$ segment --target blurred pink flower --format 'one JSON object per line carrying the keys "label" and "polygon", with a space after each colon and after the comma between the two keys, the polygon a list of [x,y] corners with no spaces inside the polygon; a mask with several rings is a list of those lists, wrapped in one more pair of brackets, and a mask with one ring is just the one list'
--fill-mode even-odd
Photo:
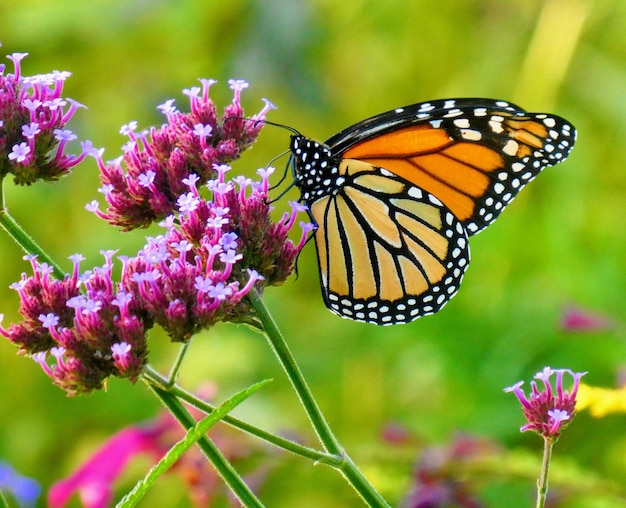
{"label": "blurred pink flower", "polygon": [[[140,455],[147,455],[154,464],[178,441],[184,437],[185,431],[170,413],[163,412],[157,419],[144,425],[136,425],[125,428],[111,437],[81,466],[70,476],[55,483],[48,493],[48,501],[50,508],[64,508],[75,493],[78,495],[84,508],[106,508],[111,505],[114,495],[113,487],[117,479],[122,476],[127,465],[132,459]],[[185,485],[193,507],[200,508],[211,506],[217,496],[226,494],[226,488],[213,467],[198,447],[194,446],[181,457],[170,471],[178,473]],[[240,431],[224,426],[217,426],[210,430],[210,437],[229,461],[237,463],[259,452],[258,442],[241,435]],[[251,488],[256,489],[263,483],[269,471],[270,465],[264,464],[246,473],[245,480]],[[203,399],[212,399],[217,391],[214,385],[208,384],[201,390]],[[191,415],[198,421],[205,414],[190,408]],[[239,506],[236,500],[231,499],[233,506]]]}
{"label": "blurred pink flower", "polygon": [[562,314],[560,327],[565,331],[574,332],[590,332],[607,330],[615,327],[615,322],[607,316],[600,313],[594,312],[575,306],[567,306],[564,310]]}
{"label": "blurred pink flower", "polygon": [[160,447],[158,440],[162,425],[142,427],[129,427],[112,436],[88,461],[70,476],[54,484],[48,494],[48,503],[51,508],[60,508],[65,506],[74,493],[78,493],[82,504],[86,508],[105,508],[109,505],[113,497],[113,484],[117,477],[121,475],[127,463],[134,457],[143,452],[156,454]]}

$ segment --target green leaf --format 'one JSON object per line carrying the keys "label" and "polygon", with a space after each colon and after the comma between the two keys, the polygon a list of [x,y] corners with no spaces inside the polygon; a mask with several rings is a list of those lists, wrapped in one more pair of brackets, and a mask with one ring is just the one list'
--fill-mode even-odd
{"label": "green leaf", "polygon": [[136,484],[134,488],[117,504],[117,508],[125,508],[134,507],[145,495],[154,484],[159,477],[164,473],[181,457],[184,452],[205,435],[210,428],[219,421],[237,406],[259,389],[271,380],[264,380],[249,387],[237,393],[233,396],[217,407],[215,411],[205,417],[192,427],[188,431],[185,437],[174,445],[160,461],[152,467],[146,476]]}
{"label": "green leaf", "polygon": [[8,504],[5,497],[1,489],[0,491],[0,508],[8,508]]}

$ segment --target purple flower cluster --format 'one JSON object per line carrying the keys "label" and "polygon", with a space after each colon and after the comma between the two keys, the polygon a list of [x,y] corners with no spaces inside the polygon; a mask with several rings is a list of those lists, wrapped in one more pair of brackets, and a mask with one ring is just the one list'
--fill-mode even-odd
{"label": "purple flower cluster", "polygon": [[486,439],[462,434],[455,437],[452,443],[444,447],[430,447],[425,449],[415,467],[412,489],[400,505],[403,508],[424,508],[447,507],[472,508],[482,508],[486,505],[475,495],[471,477],[472,467],[479,469],[482,462],[492,462],[497,456],[498,448],[494,443]]}
{"label": "purple flower cluster", "polygon": [[287,238],[301,209],[298,205],[275,224],[270,221],[270,207],[267,203],[270,171],[261,170],[262,182],[253,182],[243,176],[227,182],[225,176],[229,166],[216,166],[217,178],[207,183],[214,197],[208,201],[202,199],[196,186],[200,178],[193,174],[185,180],[189,192],[180,196],[178,200],[179,216],[170,215],[160,224],[167,229],[164,235],[148,239],[148,243],[135,258],[126,260],[121,282],[125,289],[140,300],[142,306],[155,321],[166,330],[174,341],[186,341],[199,330],[207,328],[219,321],[246,322],[254,315],[249,304],[243,297],[255,286],[280,285],[293,272],[296,256],[305,243],[310,226],[303,223],[300,242],[296,245]]}
{"label": "purple flower cluster", "polygon": [[[55,383],[71,395],[102,388],[108,376],[115,375],[136,381],[145,365],[147,352],[146,333],[151,324],[149,316],[144,312],[138,301],[126,297],[126,293],[112,281],[113,251],[103,252],[106,261],[103,266],[82,274],[78,273],[82,255],[71,256],[74,266],[73,272],[62,281],[52,278],[52,268],[44,263],[39,264],[34,256],[28,256],[32,264],[34,275],[28,277],[23,273],[21,281],[10,286],[17,291],[21,299],[20,312],[24,321],[11,325],[8,329],[0,328],[0,332],[20,348],[20,352],[31,354]],[[48,356],[54,357],[52,364],[48,365]]]}
{"label": "purple flower cluster", "polygon": [[187,341],[196,333],[220,321],[250,322],[255,318],[250,305],[244,297],[256,285],[258,289],[283,283],[294,269],[295,260],[312,226],[301,222],[302,231],[297,245],[288,238],[302,207],[297,204],[277,222],[271,222],[268,195],[270,170],[259,170],[262,180],[256,183],[242,176],[226,182],[227,165],[216,166],[217,177],[206,184],[214,196],[208,201],[201,198],[197,186],[199,178],[194,174],[185,179],[188,192],[177,199],[178,213],[167,217],[161,224],[166,229],[164,234],[146,239],[147,243],[135,257],[120,256],[122,267],[120,282],[114,282],[112,275],[114,251],[104,251],[105,265],[80,275],[81,255],[72,256],[74,270],[63,281],[52,278],[52,268],[30,256],[34,274],[12,285],[20,296],[22,321],[0,332],[41,364],[45,372],[70,395],[102,388],[108,377],[114,375],[136,381],[147,361],[146,333],[156,322],[176,341]]}
{"label": "purple flower cluster", "polygon": [[9,493],[15,500],[17,506],[24,507],[28,507],[35,506],[38,498],[41,493],[41,486],[34,480],[20,474],[10,465],[3,461],[0,461],[0,492],[5,493]]}
{"label": "purple flower cluster", "polygon": [[[251,290],[282,284],[294,269],[295,260],[313,226],[301,221],[301,235],[296,245],[289,238],[298,216],[306,208],[295,202],[279,221],[271,221],[268,192],[271,167],[258,171],[260,182],[243,177],[227,180],[228,162],[235,159],[254,142],[272,105],[266,101],[266,107],[251,119],[244,119],[240,99],[247,82],[230,80],[235,97],[218,121],[215,104],[208,97],[213,80],[201,80],[203,86],[184,91],[190,97],[191,113],[179,113],[169,101],[161,106],[168,122],[160,128],[137,134],[135,122],[121,129],[130,139],[121,158],[107,165],[102,160],[102,151],[87,146],[77,159],[57,155],[56,164],[78,163],[88,152],[99,164],[108,210],[102,213],[96,200],[85,207],[107,222],[129,230],[160,220],[165,233],[147,239],[146,245],[134,256],[119,256],[123,267],[118,281],[113,278],[114,251],[104,251],[105,265],[80,274],[81,255],[72,255],[73,271],[62,280],[54,279],[52,267],[28,255],[34,272],[11,286],[20,295],[22,321],[0,329],[1,333],[38,362],[55,383],[72,395],[102,388],[110,375],[137,381],[147,362],[147,331],[158,323],[175,342],[186,342],[199,331],[222,321],[257,323],[251,304],[245,297]],[[39,144],[43,130],[70,118],[77,104],[61,115],[61,101],[57,101],[65,74],[56,75],[55,88],[44,86],[45,79],[25,81],[19,74],[20,55],[14,55],[15,75],[1,76],[5,85],[14,87],[20,104],[31,104],[31,125],[23,131]],[[8,158],[18,164],[42,167],[41,159],[30,159],[26,147],[18,157],[16,148]],[[6,92],[0,96],[0,105],[11,111]],[[15,120],[1,125],[0,134],[11,131]],[[32,94],[16,90],[31,82]],[[200,194],[210,194],[208,201]]]}
{"label": "purple flower cluster", "polygon": [[[578,391],[580,380],[587,372],[575,373],[568,369],[560,369],[554,370],[546,366],[542,371],[536,374],[535,379],[543,382],[544,391],[540,391],[535,381],[531,381],[531,390],[528,399],[522,389],[523,380],[503,391],[514,393],[519,400],[528,423],[521,427],[520,431],[533,431],[547,439],[557,440],[560,433],[571,421],[575,415],[576,397]],[[563,386],[563,379],[565,374],[569,374],[573,379],[573,385],[571,391],[565,390]],[[552,386],[550,379],[553,374],[556,374],[555,390]]]}
{"label": "purple flower cluster", "polygon": [[0,179],[12,172],[16,184],[29,185],[38,180],[53,181],[58,179],[95,150],[89,141],[81,142],[82,153],[78,155],[71,155],[64,152],[68,142],[76,139],[76,135],[64,127],[81,105],[72,99],[63,99],[62,94],[64,81],[70,76],[69,72],[54,71],[50,73],[31,76],[21,76],[21,61],[28,53],[15,53],[7,57],[13,62],[14,72],[5,74],[5,64],[0,65]]}
{"label": "purple flower cluster", "polygon": [[158,107],[167,117],[167,123],[158,128],[152,128],[148,131],[136,132],[137,122],[132,122],[122,127],[121,133],[129,137],[122,156],[109,163],[104,163],[100,153],[94,153],[101,172],[102,190],[108,205],[107,211],[98,215],[112,224],[126,230],[149,226],[153,222],[164,218],[176,209],[179,197],[189,191],[183,182],[192,174],[196,175],[199,184],[203,184],[215,176],[214,166],[229,163],[240,157],[241,153],[253,143],[260,132],[265,114],[275,106],[265,99],[266,105],[258,114],[249,119],[243,119],[244,112],[240,102],[241,91],[249,85],[241,80],[230,80],[229,84],[234,91],[233,102],[225,108],[219,119],[214,103],[209,99],[209,88],[214,84],[215,80],[201,79],[202,87],[195,87],[183,91],[190,99],[190,113],[182,113],[175,108],[171,99]]}

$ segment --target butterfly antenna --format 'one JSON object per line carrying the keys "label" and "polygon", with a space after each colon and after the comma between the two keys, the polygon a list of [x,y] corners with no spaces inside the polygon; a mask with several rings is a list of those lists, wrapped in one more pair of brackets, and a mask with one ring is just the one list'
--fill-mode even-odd
{"label": "butterfly antenna", "polygon": [[[268,202],[268,204],[274,203],[275,202],[279,200],[289,192],[295,185],[295,181],[292,181],[283,191],[282,190],[278,196]],[[286,178],[284,177],[280,180],[282,181]],[[275,188],[276,186],[272,187]]]}
{"label": "butterfly antenna", "polygon": [[252,118],[237,116],[230,116],[225,118],[224,118],[223,122],[230,120],[241,120],[245,121],[252,122],[254,127],[255,127],[260,123],[273,126],[284,129],[290,132],[295,135],[301,136],[302,134],[296,129],[292,127],[287,125],[274,122],[261,118]]}
{"label": "butterfly antenna", "polygon": [[[302,134],[296,129],[287,125],[274,122],[261,118],[250,118],[238,116],[229,116],[222,121],[234,120],[235,119],[252,122],[255,127],[259,123],[273,126],[284,129],[297,136],[302,136]],[[269,190],[274,190],[279,186],[287,179],[288,169],[292,163],[291,158],[290,158],[280,179],[276,184],[271,186]],[[276,201],[283,197],[291,188],[295,186],[295,182],[293,182],[275,198],[268,202],[268,204]],[[290,150],[286,150],[270,160],[266,166],[266,169],[276,161],[290,152]]]}

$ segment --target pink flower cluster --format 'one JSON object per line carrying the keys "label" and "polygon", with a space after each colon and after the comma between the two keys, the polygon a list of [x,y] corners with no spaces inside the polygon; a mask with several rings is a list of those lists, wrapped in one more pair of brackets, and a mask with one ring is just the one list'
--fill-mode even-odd
{"label": "pink flower cluster", "polygon": [[103,161],[101,152],[94,152],[101,174],[102,186],[100,190],[104,195],[108,205],[108,211],[98,214],[111,224],[127,230],[148,226],[153,222],[164,218],[176,209],[178,197],[187,192],[184,180],[194,173],[201,185],[215,176],[214,166],[228,163],[236,159],[256,140],[267,112],[274,107],[268,100],[260,113],[246,120],[240,101],[241,91],[249,85],[241,80],[229,80],[230,85],[234,92],[233,102],[225,108],[220,119],[214,104],[209,97],[209,88],[214,84],[215,80],[201,79],[202,86],[184,90],[190,101],[190,113],[182,113],[175,108],[171,99],[158,107],[167,117],[167,123],[158,128],[152,128],[148,131],[136,132],[137,122],[132,122],[122,127],[121,133],[128,136],[129,140],[124,146],[124,155],[107,164]]}
{"label": "pink flower cluster", "polygon": [[[127,293],[112,281],[113,251],[103,252],[106,262],[103,266],[83,274],[79,274],[79,265],[83,258],[79,255],[71,256],[74,266],[73,273],[62,280],[53,279],[51,267],[45,263],[39,264],[34,256],[29,256],[34,274],[28,278],[24,273],[20,281],[10,286],[17,291],[21,299],[20,312],[23,317],[23,322],[10,325],[8,329],[0,328],[0,333],[20,347],[20,352],[31,354],[56,384],[72,395],[102,388],[108,376],[115,375],[136,381],[146,363],[147,347],[145,334],[151,323],[149,317],[135,299],[127,297]],[[51,365],[47,364],[49,355],[54,359]]]}
{"label": "pink flower cluster", "polygon": [[[167,117],[167,125],[137,135],[135,122],[121,129],[130,139],[121,158],[107,165],[102,160],[102,151],[87,147],[77,162],[88,152],[95,157],[99,165],[108,209],[102,212],[96,200],[85,207],[107,222],[127,230],[146,226],[159,219],[165,233],[147,239],[147,243],[134,257],[119,256],[122,264],[120,280],[113,280],[113,251],[104,251],[105,265],[80,274],[81,255],[72,256],[73,272],[60,281],[52,277],[53,268],[29,255],[34,273],[11,286],[20,294],[22,321],[0,329],[1,333],[38,362],[55,383],[72,395],[102,388],[110,375],[137,381],[147,362],[147,331],[158,323],[175,342],[186,342],[199,331],[222,321],[258,323],[247,293],[283,283],[295,268],[295,260],[313,226],[302,221],[299,241],[294,244],[289,237],[303,206],[295,202],[278,222],[271,219],[268,193],[271,168],[259,170],[260,182],[243,177],[227,180],[228,162],[235,159],[256,140],[271,103],[252,119],[244,119],[240,99],[247,82],[230,80],[235,97],[219,119],[208,92],[213,80],[201,80],[203,86],[184,91],[190,98],[191,112],[183,115],[169,101],[160,107]],[[19,73],[20,54],[12,57],[17,71],[0,82],[14,89],[16,100],[30,111],[30,126],[26,130],[36,141],[39,131],[68,120],[77,104],[61,115],[61,101],[57,101],[65,74],[55,74],[54,88],[45,86],[46,79],[26,80]],[[30,158],[31,151],[24,149],[21,156],[8,156],[18,164],[46,167],[42,160]],[[5,94],[0,96],[0,106],[23,113]],[[30,95],[15,88],[29,83],[33,91]],[[59,155],[51,160],[68,165],[69,158]],[[11,131],[13,124],[4,123],[0,135]]]}
{"label": "pink flower cluster", "polygon": [[[543,392],[537,385],[535,381],[531,381],[531,392],[527,398],[522,388],[523,380],[505,389],[504,392],[511,392],[516,395],[522,406],[523,411],[528,423],[521,427],[521,431],[533,431],[547,439],[557,440],[560,433],[571,421],[575,414],[576,398],[580,380],[587,372],[575,373],[568,369],[560,369],[554,370],[546,366],[542,371],[536,374],[535,378],[543,383]],[[565,373],[573,377],[573,385],[570,391],[563,388],[563,380]],[[556,383],[553,389],[550,379],[556,373]]]}
{"label": "pink flower cluster", "polygon": [[68,173],[72,167],[94,152],[91,142],[87,141],[81,142],[82,152],[78,155],[65,154],[66,144],[78,137],[64,127],[81,105],[72,99],[64,99],[62,95],[64,81],[70,76],[69,72],[54,71],[50,73],[24,77],[21,72],[21,61],[28,53],[15,53],[7,57],[13,62],[14,72],[5,74],[5,64],[0,65],[0,179],[10,173],[14,175],[15,184],[29,185],[39,180],[53,181]]}
{"label": "pink flower cluster", "polygon": [[206,184],[213,196],[210,200],[202,199],[197,189],[198,176],[192,175],[185,179],[188,192],[177,199],[178,213],[169,216],[160,224],[166,229],[164,234],[146,239],[147,243],[135,257],[120,256],[122,267],[120,282],[115,282],[112,275],[114,250],[103,252],[105,263],[102,267],[80,274],[81,255],[71,256],[75,269],[62,281],[53,279],[51,267],[29,256],[35,274],[11,285],[20,295],[22,321],[0,332],[41,364],[44,370],[56,383],[71,395],[102,388],[108,377],[114,375],[136,381],[147,361],[147,332],[156,322],[176,341],[187,341],[196,333],[221,321],[254,322],[254,312],[244,296],[255,287],[260,290],[265,286],[281,284],[293,271],[297,254],[304,245],[312,225],[301,222],[300,241],[295,245],[288,237],[302,208],[298,203],[277,222],[270,221],[270,207],[267,203],[270,171],[260,170],[262,178],[258,183],[242,177],[226,182],[227,165],[215,167],[217,177]]}

